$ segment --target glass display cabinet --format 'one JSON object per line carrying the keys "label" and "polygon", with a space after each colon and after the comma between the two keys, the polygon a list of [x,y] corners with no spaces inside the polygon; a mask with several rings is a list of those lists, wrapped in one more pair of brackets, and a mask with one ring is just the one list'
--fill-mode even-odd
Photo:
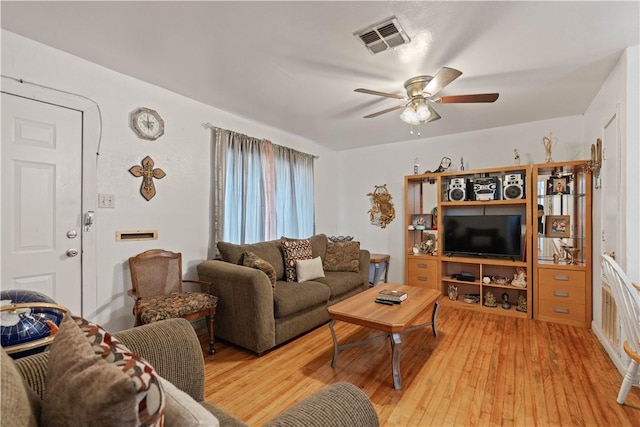
{"label": "glass display cabinet", "polygon": [[542,320],[579,326],[589,327],[591,320],[591,265],[592,261],[591,234],[591,200],[592,176],[586,170],[584,161],[563,162],[533,165],[533,181],[534,217],[533,249],[534,269],[534,318]]}

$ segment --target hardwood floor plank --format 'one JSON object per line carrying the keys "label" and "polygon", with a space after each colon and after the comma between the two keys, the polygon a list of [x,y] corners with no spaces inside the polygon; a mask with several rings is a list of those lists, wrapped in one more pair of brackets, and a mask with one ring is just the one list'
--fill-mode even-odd
{"label": "hardwood floor plank", "polygon": [[[592,332],[586,329],[456,308],[448,306],[440,308],[437,339],[428,328],[410,332],[402,336],[401,370],[403,390],[394,390],[391,372],[391,357],[389,341],[385,340],[341,351],[335,369],[330,366],[333,353],[332,341],[328,326],[324,325],[260,357],[224,342],[216,343],[217,353],[211,357],[205,352],[206,400],[210,401],[252,426],[263,424],[287,408],[328,384],[343,381],[353,382],[370,397],[383,426],[489,426],[494,425],[537,426],[640,426],[640,389],[633,387],[624,406],[614,402],[623,379]],[[354,325],[337,321],[336,332],[341,343],[362,339],[379,333]],[[206,327],[198,330],[204,351],[207,347]],[[430,320],[430,311],[416,321],[423,322]]]}

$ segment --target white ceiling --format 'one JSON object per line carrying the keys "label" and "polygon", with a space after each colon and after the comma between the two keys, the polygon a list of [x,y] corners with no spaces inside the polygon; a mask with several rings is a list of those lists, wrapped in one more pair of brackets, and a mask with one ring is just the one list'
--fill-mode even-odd
{"label": "white ceiling", "polygon": [[[366,120],[362,116],[397,105],[401,101],[353,92],[359,87],[404,95],[403,81],[420,74],[434,75],[443,65],[458,69],[464,74],[441,91],[439,95],[499,92],[501,97],[493,104],[433,104],[442,119],[422,126],[422,138],[584,113],[626,46],[640,44],[639,1],[562,2],[354,1],[324,2],[301,1],[95,2],[1,2],[1,26],[8,30],[224,110],[309,138],[331,149],[340,150],[418,138],[409,134],[409,126],[399,119],[400,110]],[[352,33],[394,15],[412,39],[410,44],[372,56]]]}

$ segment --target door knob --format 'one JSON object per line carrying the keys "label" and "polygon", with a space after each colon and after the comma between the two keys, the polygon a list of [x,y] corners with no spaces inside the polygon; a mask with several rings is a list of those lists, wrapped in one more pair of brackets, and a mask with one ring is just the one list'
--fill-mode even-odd
{"label": "door knob", "polygon": [[74,257],[78,255],[78,251],[75,249],[71,248],[66,251],[66,255],[69,257]]}

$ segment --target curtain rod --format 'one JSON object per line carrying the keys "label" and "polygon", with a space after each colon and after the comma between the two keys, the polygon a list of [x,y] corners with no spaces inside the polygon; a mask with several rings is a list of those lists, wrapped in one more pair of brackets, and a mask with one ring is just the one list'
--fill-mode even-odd
{"label": "curtain rod", "polygon": [[[220,128],[216,126],[209,122],[208,122],[200,124],[206,129],[214,129],[227,130],[229,129],[226,129]],[[274,145],[292,150],[297,151],[303,154],[311,156],[315,159],[319,159],[320,155],[314,155],[297,150],[277,144],[272,144]],[[232,132],[236,132],[234,131],[228,130]]]}

